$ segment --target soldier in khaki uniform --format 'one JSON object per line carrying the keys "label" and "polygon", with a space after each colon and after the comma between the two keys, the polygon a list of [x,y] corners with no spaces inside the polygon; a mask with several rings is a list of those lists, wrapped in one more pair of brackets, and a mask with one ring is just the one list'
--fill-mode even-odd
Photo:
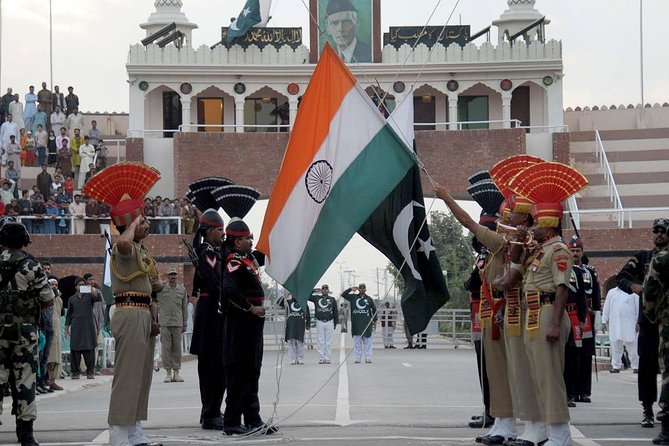
{"label": "soldier in khaki uniform", "polygon": [[181,367],[182,345],[182,334],[186,328],[188,316],[188,307],[187,294],[183,285],[177,283],[177,269],[171,269],[168,273],[168,282],[158,294],[159,316],[161,335],[162,359],[163,365],[166,371],[166,377],[164,382],[184,382],[183,378],[180,376],[179,371]]}
{"label": "soldier in khaki uniform", "polygon": [[[563,213],[562,202],[587,185],[587,180],[578,172],[568,166],[558,163],[546,162],[529,167],[513,178],[508,185],[511,190],[535,203],[532,208],[534,240],[539,243],[521,263],[512,263],[512,269],[523,272],[523,310],[526,314],[524,338],[539,408],[541,420],[550,426],[547,446],[570,446],[571,442],[566,390],[563,376],[565,356],[565,347],[570,331],[570,322],[565,310],[573,259],[568,248],[560,236],[560,223]],[[520,249],[512,249],[511,262],[518,262]],[[525,241],[527,232],[520,230],[516,240]]]}
{"label": "soldier in khaki uniform", "polygon": [[[157,325],[151,298],[152,292],[160,292],[162,288],[155,262],[142,242],[149,232],[149,223],[144,215],[143,197],[159,178],[159,172],[146,164],[129,162],[115,164],[101,171],[86,184],[84,193],[111,206],[111,217],[120,234],[112,248],[111,257],[111,281],[115,304],[115,311],[111,323],[112,333],[115,339],[115,367],[108,418],[110,446],[150,445],[142,430],[141,421],[148,418],[148,402],[152,376],[155,339]],[[146,178],[144,184],[131,180],[129,176]],[[119,185],[126,190],[123,194],[119,193]]]}

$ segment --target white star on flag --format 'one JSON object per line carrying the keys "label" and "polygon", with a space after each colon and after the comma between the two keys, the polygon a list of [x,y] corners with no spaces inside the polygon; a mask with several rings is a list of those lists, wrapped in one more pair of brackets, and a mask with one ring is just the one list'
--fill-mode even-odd
{"label": "white star on flag", "polygon": [[435,247],[432,244],[431,237],[429,237],[426,241],[422,240],[423,239],[418,238],[418,242],[420,243],[421,247],[416,250],[419,252],[424,252],[428,260],[429,260],[431,251],[435,251]]}
{"label": "white star on flag", "polygon": [[242,13],[245,17],[251,12],[250,7],[249,9],[248,7],[244,9]]}

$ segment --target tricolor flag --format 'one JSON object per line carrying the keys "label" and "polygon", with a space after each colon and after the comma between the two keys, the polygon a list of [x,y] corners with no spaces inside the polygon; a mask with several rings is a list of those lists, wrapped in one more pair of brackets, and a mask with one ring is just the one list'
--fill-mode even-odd
{"label": "tricolor flag", "polygon": [[[437,254],[433,245],[426,219],[426,213],[418,165],[414,166],[364,223],[358,233],[387,257],[398,269],[404,280],[404,287],[401,304],[405,322],[411,335],[424,331],[434,313],[449,300],[449,294]],[[393,127],[406,143],[414,146],[414,130],[413,95],[411,91],[388,118]]]}
{"label": "tricolor flag", "polygon": [[105,255],[104,268],[103,270],[101,291],[107,308],[105,320],[105,325],[108,325],[108,308],[114,303],[113,294],[111,286],[111,270],[110,266],[112,247],[110,234],[105,230]]}
{"label": "tricolor flag", "polygon": [[278,177],[269,201],[258,246],[259,250],[268,256],[267,273],[297,296],[303,306],[316,283],[356,231],[414,165],[414,155],[387,122],[348,69],[330,46],[326,45],[302,100]]}

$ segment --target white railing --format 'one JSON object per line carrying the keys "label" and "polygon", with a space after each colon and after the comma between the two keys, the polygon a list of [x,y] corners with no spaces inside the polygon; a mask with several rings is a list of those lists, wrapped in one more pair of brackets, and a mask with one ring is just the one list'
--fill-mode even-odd
{"label": "white railing", "polygon": [[222,129],[223,130],[227,128],[235,129],[240,128],[246,129],[247,128],[255,129],[260,128],[267,128],[280,130],[282,128],[290,129],[291,125],[287,124],[243,124],[245,125],[229,124],[214,125],[212,124],[180,124],[177,131],[181,133],[184,132],[193,132],[192,128],[197,130],[194,131],[199,131],[199,129],[208,129],[206,128]]}
{"label": "white railing", "polygon": [[[126,140],[124,139],[108,139],[104,140],[105,144],[110,143],[115,143],[116,145],[116,163],[120,162],[121,158],[120,151],[121,153],[121,146],[122,144],[125,148]],[[109,166],[109,156],[107,159],[107,163]],[[109,154],[109,147],[107,147],[108,151]]]}
{"label": "white railing", "polygon": [[575,196],[572,195],[568,200],[569,214],[572,216],[575,229],[580,229],[580,214]]}
{"label": "white railing", "polygon": [[432,123],[420,122],[414,122],[414,126],[420,127],[421,126],[447,126],[450,130],[450,126],[455,125],[457,130],[463,130],[463,127],[467,125],[488,124],[500,124],[509,123],[511,128],[520,128],[521,121],[517,119],[511,119],[509,120],[492,120],[470,121],[444,122],[436,122]]}
{"label": "white railing", "polygon": [[611,168],[598,130],[595,130],[595,142],[596,146],[595,149],[596,155],[600,162],[600,167],[604,172],[605,181],[606,179],[611,202],[613,203],[614,209],[619,210],[618,217],[618,224],[622,229],[624,226],[624,220],[622,212],[624,210]]}
{"label": "white railing", "polygon": [[176,133],[180,131],[176,129],[129,129],[127,132],[127,137],[130,138],[136,137],[137,138],[152,137],[156,137],[151,135],[158,135],[157,137],[162,137],[164,133]]}
{"label": "white railing", "polygon": [[[669,212],[669,207],[635,207],[633,208],[625,208],[619,209],[613,208],[603,209],[599,209],[577,210],[576,213],[581,214],[610,214],[615,215],[620,223],[620,228],[633,228],[633,214],[641,212],[653,212],[658,213],[658,218],[660,213],[665,213]],[[571,210],[566,213],[573,213]]]}
{"label": "white railing", "polygon": [[535,133],[541,133],[543,130],[547,133],[564,132],[569,132],[569,126],[565,124],[561,125],[541,126],[517,126],[517,128],[529,129],[531,134],[534,129],[539,131]]}
{"label": "white railing", "polygon": [[[28,231],[32,234],[38,234],[53,235],[55,234],[68,235],[66,234],[75,235],[75,227],[74,222],[79,221],[97,221],[101,226],[110,225],[111,221],[110,217],[89,217],[87,216],[79,217],[75,215],[49,215],[40,216],[32,215],[21,215],[15,216],[18,222],[26,224]],[[149,222],[156,221],[158,222],[167,220],[170,223],[176,220],[177,228],[177,234],[182,234],[182,217],[175,216],[171,217],[148,217]],[[54,220],[56,233],[43,233],[43,222]],[[37,223],[42,226],[38,229]],[[101,229],[100,235],[104,233]]]}

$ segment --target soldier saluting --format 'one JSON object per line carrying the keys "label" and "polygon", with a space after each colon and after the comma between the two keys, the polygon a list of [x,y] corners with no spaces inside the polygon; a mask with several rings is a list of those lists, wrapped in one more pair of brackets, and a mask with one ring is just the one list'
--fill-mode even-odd
{"label": "soldier saluting", "polygon": [[37,326],[41,307],[45,308],[53,304],[54,297],[46,274],[37,260],[22,249],[30,243],[29,235],[22,224],[14,222],[4,222],[0,230],[0,297],[0,385],[7,384],[11,370],[16,378],[12,382],[16,422],[16,432],[18,440],[22,446],[39,446],[33,435],[33,424],[37,414],[35,398],[36,384],[38,331]]}

